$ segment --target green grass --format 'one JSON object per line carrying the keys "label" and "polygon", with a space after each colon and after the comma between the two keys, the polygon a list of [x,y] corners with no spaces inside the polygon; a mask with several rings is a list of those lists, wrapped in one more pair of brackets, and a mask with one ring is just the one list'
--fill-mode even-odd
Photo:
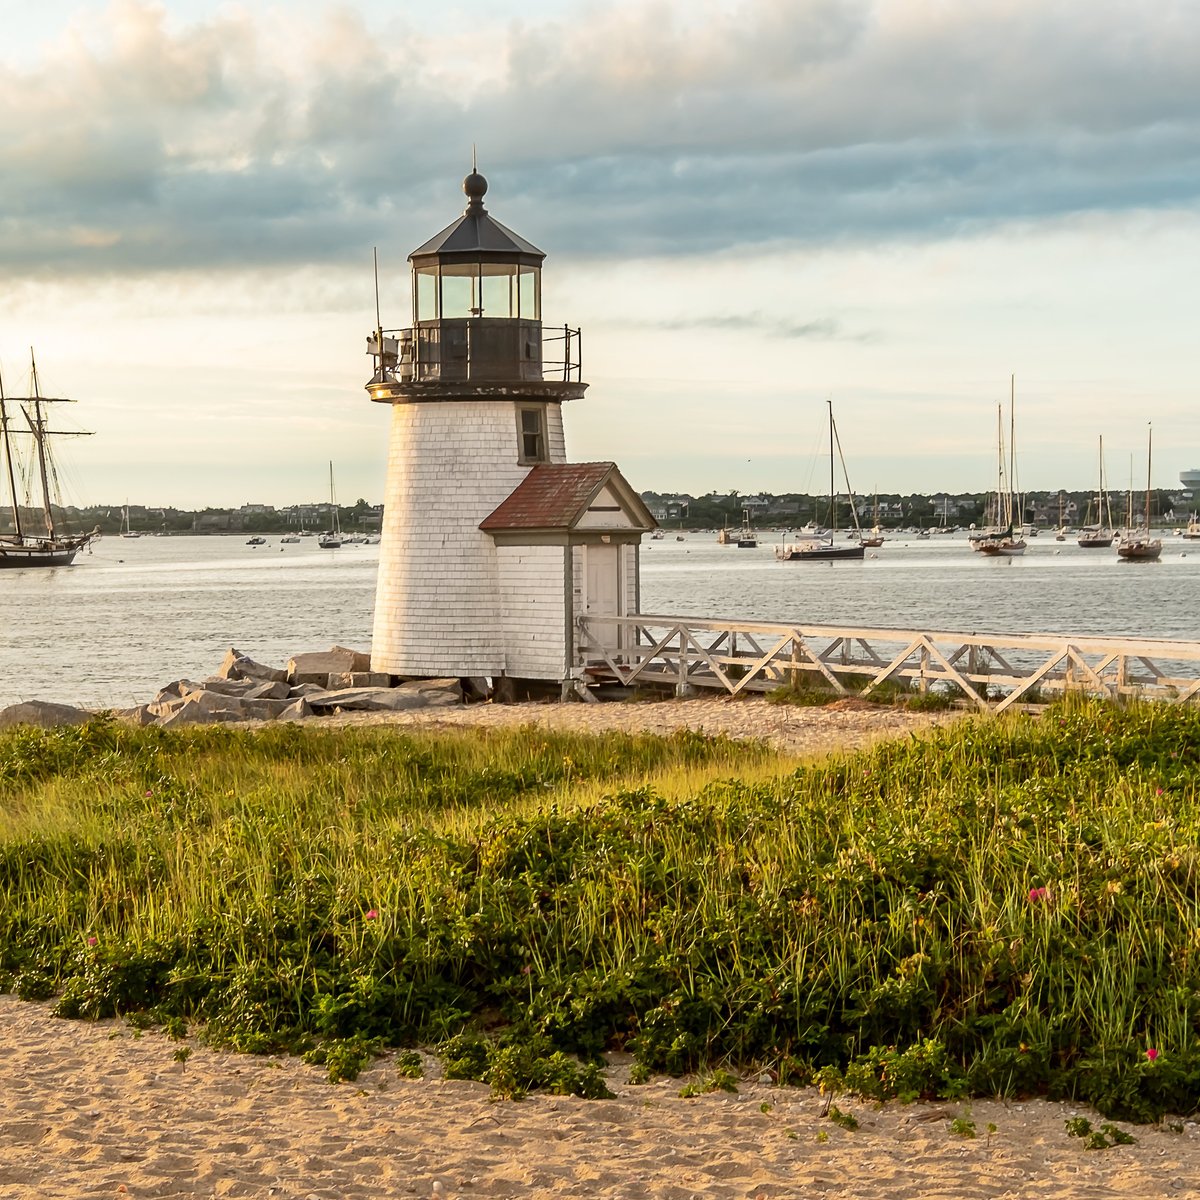
{"label": "green grass", "polygon": [[144,1010],[165,1023],[203,1022],[209,1037],[249,1050],[300,1049],[345,1076],[379,1046],[451,1042],[461,1069],[514,1096],[532,1087],[599,1092],[595,1074],[577,1075],[563,1053],[589,1060],[611,1047],[631,1050],[641,1073],[770,1064],[782,1078],[877,1097],[1048,1094],[1092,1102],[1107,1116],[1144,1120],[1200,1105],[1200,817],[1196,794],[1200,717],[1194,710],[1071,703],[1034,718],[963,720],[950,729],[798,768],[763,748],[698,737],[567,736],[539,730],[407,737],[386,730],[136,731],[110,724],[0,736],[0,982],[26,996],[55,994],[63,1015],[97,1016]]}

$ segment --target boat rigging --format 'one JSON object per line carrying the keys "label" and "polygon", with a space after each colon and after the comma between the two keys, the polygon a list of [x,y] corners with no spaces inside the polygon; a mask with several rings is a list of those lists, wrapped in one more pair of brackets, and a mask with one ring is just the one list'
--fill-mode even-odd
{"label": "boat rigging", "polygon": [[[52,436],[90,436],[86,432],[70,433],[49,428],[45,405],[72,402],[64,398],[41,396],[36,363],[31,349],[31,396],[6,398],[0,379],[0,451],[3,457],[10,501],[12,533],[0,535],[0,567],[49,567],[70,565],[78,553],[100,537],[99,528],[85,534],[67,534],[57,527],[54,511],[57,474],[50,445]],[[14,446],[15,438],[23,433],[33,438],[33,449],[28,470],[36,474],[41,501],[42,532],[33,532],[23,520],[17,482],[17,460]],[[15,430],[9,404],[19,410],[29,429]]]}

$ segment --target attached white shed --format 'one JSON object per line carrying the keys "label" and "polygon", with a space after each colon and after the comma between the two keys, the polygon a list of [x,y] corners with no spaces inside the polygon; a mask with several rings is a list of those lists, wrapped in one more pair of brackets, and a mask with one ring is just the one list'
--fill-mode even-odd
{"label": "attached white shed", "polygon": [[612,462],[544,464],[534,466],[520,485],[478,527],[495,542],[501,602],[500,623],[506,675],[524,679],[565,681],[578,676],[582,664],[576,643],[575,618],[580,614],[625,616],[638,612],[640,538],[657,525],[644,503]]}

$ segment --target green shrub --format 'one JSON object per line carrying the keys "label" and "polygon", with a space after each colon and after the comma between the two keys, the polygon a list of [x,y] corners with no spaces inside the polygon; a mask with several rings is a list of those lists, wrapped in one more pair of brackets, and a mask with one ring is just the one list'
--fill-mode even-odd
{"label": "green shrub", "polygon": [[[670,738],[557,735],[538,729],[468,736],[400,735],[393,730],[134,730],[104,722],[71,730],[0,733],[0,981],[30,999],[53,995],[63,1016],[139,1016],[249,1053],[317,1052],[345,1079],[379,1046],[440,1045],[450,1076],[485,1079],[499,1095],[538,1089],[601,1090],[598,1057],[612,1048],[633,1054],[633,1077],[702,1072],[713,1062],[772,1067],[782,1082],[816,1082],[873,1098],[1041,1094],[1093,1105],[1106,1119],[1147,1121],[1200,1108],[1200,954],[1193,953],[1200,920],[1200,713],[1190,706],[1110,706],[1072,698],[1033,717],[974,719],[769,778],[767,747],[685,734]],[[655,772],[677,784],[704,775],[716,782],[659,795]],[[756,763],[755,784],[736,779],[740,762]]]}

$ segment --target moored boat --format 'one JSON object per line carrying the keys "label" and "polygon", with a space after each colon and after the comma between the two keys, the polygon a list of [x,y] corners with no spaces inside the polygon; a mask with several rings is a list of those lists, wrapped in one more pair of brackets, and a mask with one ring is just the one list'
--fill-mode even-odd
{"label": "moored boat", "polygon": [[1148,433],[1147,476],[1143,522],[1141,527],[1124,531],[1118,543],[1117,554],[1122,561],[1154,561],[1160,558],[1162,549],[1162,540],[1152,537],[1150,523],[1151,509],[1150,487],[1152,455],[1152,429]]}
{"label": "moored boat", "polygon": [[1079,546],[1083,548],[1107,548],[1111,546],[1116,537],[1116,531],[1112,521],[1111,502],[1106,483],[1103,448],[1103,439],[1102,434],[1099,439],[1099,484],[1095,500],[1096,508],[1096,523],[1091,522],[1091,503],[1089,503],[1085,518],[1076,539]]}
{"label": "moored boat", "polygon": [[837,498],[834,467],[835,445],[840,455],[840,445],[832,410],[832,401],[827,401],[829,413],[830,449],[829,533],[824,536],[813,534],[799,541],[781,544],[775,548],[776,558],[782,562],[860,560],[865,558],[865,544],[857,527],[857,516],[843,457],[842,462],[847,492],[856,527],[852,543],[836,544],[837,526]]}
{"label": "moored boat", "polygon": [[[56,479],[49,439],[60,431],[49,429],[44,405],[69,402],[62,398],[45,397],[40,394],[36,365],[31,352],[31,396],[6,398],[0,380],[0,443],[10,498],[12,533],[0,535],[0,568],[53,567],[70,565],[79,552],[87,548],[101,536],[98,528],[87,534],[68,534],[58,528],[53,511],[51,480]],[[42,505],[43,531],[34,533],[23,522],[17,488],[17,471],[14,447],[15,432],[11,427],[8,401],[19,406],[33,441],[32,472],[40,485]]]}
{"label": "moored boat", "polygon": [[741,529],[737,532],[736,542],[737,548],[758,548],[758,538],[750,523],[748,508],[744,508]]}
{"label": "moored boat", "polygon": [[335,497],[333,469],[332,461],[329,462],[330,503],[332,518],[332,528],[318,535],[318,547],[326,549],[339,548],[343,545],[338,508]]}
{"label": "moored boat", "polygon": [[997,405],[997,440],[998,462],[994,513],[995,523],[989,528],[969,534],[968,541],[973,550],[987,557],[1010,557],[1022,555],[1028,545],[1015,526],[1018,505],[1014,482],[1015,476],[1015,376],[1010,381],[1010,435],[1008,447],[1007,474],[1003,432],[1002,405]]}

